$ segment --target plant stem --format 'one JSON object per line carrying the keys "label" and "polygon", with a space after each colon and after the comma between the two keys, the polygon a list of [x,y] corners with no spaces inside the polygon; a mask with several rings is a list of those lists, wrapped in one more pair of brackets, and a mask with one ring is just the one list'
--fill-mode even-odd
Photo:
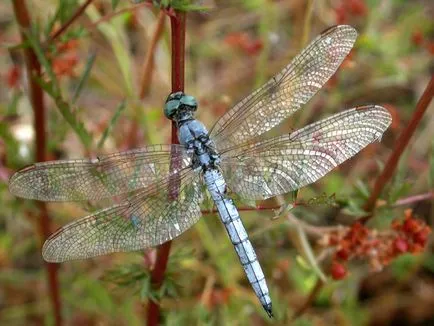
{"label": "plant stem", "polygon": [[68,28],[71,25],[81,16],[87,7],[91,4],[93,0],[88,0],[83,4],[82,4],[70,18],[49,38],[48,43],[52,43],[55,39],[59,38]]}
{"label": "plant stem", "polygon": [[[183,91],[184,89],[184,74],[185,52],[185,24],[186,18],[185,13],[176,11],[175,15],[171,17],[172,66],[172,92]],[[165,243],[158,248],[156,262],[151,275],[151,280],[154,290],[160,287],[164,279],[164,273],[166,269],[170,251],[171,241]],[[158,325],[160,318],[160,309],[159,304],[151,300],[148,305],[147,320],[147,325],[150,326]],[[179,143],[177,137],[177,130],[176,125],[172,120],[172,132],[171,139],[173,144]],[[170,194],[171,200],[175,199],[176,194]],[[172,181],[178,183],[180,182],[176,177]]]}
{"label": "plant stem", "polygon": [[394,204],[392,207],[397,207],[405,205],[409,205],[422,201],[426,200],[430,200],[434,199],[434,191],[432,191],[427,193],[411,196],[407,198],[398,199]]}
{"label": "plant stem", "polygon": [[[420,122],[432,99],[434,92],[434,76],[433,74],[427,86],[417,104],[412,117],[406,128],[399,137],[396,142],[396,145],[381,174],[377,179],[375,183],[374,188],[369,198],[364,206],[364,210],[371,213],[374,209],[378,198],[385,186],[391,178],[398,164],[400,158],[408,144],[410,139]],[[360,222],[365,223],[373,216],[369,215],[360,219]]]}
{"label": "plant stem", "polygon": [[[43,91],[36,81],[34,77],[41,78],[41,67],[36,55],[31,47],[23,48],[29,86],[30,100],[34,114],[34,127],[36,134],[36,161],[46,161],[46,147],[45,112],[44,96]],[[53,313],[56,325],[62,325],[60,293],[59,290],[57,264],[49,263],[45,263],[47,274],[49,289],[49,294],[53,309]],[[21,38],[24,43],[27,37],[25,32],[29,30],[31,25],[30,17],[26,5],[25,0],[14,0],[13,5],[15,16],[20,28]],[[44,241],[50,235],[50,224],[46,205],[43,201],[38,204],[40,212],[39,224],[40,236]]]}

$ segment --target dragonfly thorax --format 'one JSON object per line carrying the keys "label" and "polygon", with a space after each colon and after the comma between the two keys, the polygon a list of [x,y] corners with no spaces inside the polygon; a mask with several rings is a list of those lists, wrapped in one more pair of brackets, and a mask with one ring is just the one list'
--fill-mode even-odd
{"label": "dragonfly thorax", "polygon": [[209,168],[215,168],[220,162],[219,156],[215,149],[214,143],[210,139],[206,127],[199,121],[195,119],[191,119],[178,122],[178,137],[180,144],[184,145],[189,152],[193,153],[193,169],[199,168],[206,170]]}

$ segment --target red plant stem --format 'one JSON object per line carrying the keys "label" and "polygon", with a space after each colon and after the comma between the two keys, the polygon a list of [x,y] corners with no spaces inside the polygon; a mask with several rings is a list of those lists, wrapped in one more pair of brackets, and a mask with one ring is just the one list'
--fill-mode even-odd
{"label": "red plant stem", "polygon": [[53,34],[48,41],[48,44],[52,42],[63,34],[69,27],[71,25],[81,16],[87,7],[91,4],[93,0],[87,0],[84,4],[80,6],[72,16],[54,33]]}
{"label": "red plant stem", "polygon": [[[377,179],[372,192],[369,198],[364,206],[364,210],[371,213],[374,209],[378,198],[384,187],[391,178],[397,166],[401,156],[408,144],[411,137],[419,124],[431,101],[434,93],[434,76],[433,74],[424,92],[418,102],[416,108],[410,121],[406,128],[399,137],[396,142],[396,145],[383,170],[382,174]],[[372,217],[372,215],[360,218],[360,222],[365,223]]]}
{"label": "red plant stem", "polygon": [[[172,92],[183,91],[184,89],[184,74],[185,52],[185,26],[186,18],[185,13],[176,11],[174,16],[171,16],[172,56]],[[151,280],[154,289],[158,289],[161,285],[164,279],[164,273],[167,266],[171,245],[171,241],[165,243],[158,248],[156,262],[151,275]],[[159,324],[160,316],[160,309],[159,304],[151,300],[148,305],[147,320],[147,326],[154,326]],[[173,144],[179,143],[177,137],[177,131],[176,124],[172,121],[172,132],[171,139]],[[173,182],[178,183],[177,178],[173,178]],[[172,198],[172,194],[170,191],[170,195]]]}
{"label": "red plant stem", "polygon": [[[259,206],[255,207],[240,207],[236,209],[239,211],[251,211],[249,212],[268,210],[277,210],[281,208],[281,206],[272,206],[268,207]],[[218,212],[218,210],[214,208],[210,210],[201,210],[202,215],[213,214]]]}
{"label": "red plant stem", "polygon": [[[46,155],[45,109],[43,91],[36,81],[34,77],[41,77],[41,67],[36,55],[31,47],[26,47],[23,49],[28,79],[30,98],[34,114],[34,126],[36,133],[36,157],[37,161],[46,161]],[[50,297],[53,308],[53,312],[56,325],[62,325],[60,294],[59,290],[57,264],[45,263],[47,273]],[[30,17],[24,0],[14,0],[13,5],[15,16],[20,28],[21,38],[24,43],[27,37],[25,31],[29,31],[31,24]],[[46,204],[42,202],[38,203],[40,211],[39,227],[40,229],[40,237],[44,240],[50,235],[50,226]]]}

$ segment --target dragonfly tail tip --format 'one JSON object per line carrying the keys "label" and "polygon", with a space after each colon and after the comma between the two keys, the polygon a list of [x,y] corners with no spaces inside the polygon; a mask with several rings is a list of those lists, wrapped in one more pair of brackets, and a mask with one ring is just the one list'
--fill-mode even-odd
{"label": "dragonfly tail tip", "polygon": [[266,311],[269,317],[269,318],[273,318],[274,317],[272,311],[272,305],[270,302],[269,304],[263,305],[264,310]]}

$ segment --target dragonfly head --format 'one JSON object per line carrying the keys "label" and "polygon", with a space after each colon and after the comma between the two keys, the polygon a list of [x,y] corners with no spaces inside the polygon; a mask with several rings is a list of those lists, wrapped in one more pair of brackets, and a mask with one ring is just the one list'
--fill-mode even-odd
{"label": "dragonfly head", "polygon": [[165,116],[169,119],[177,121],[181,121],[186,120],[192,118],[194,113],[197,109],[197,102],[195,97],[187,95],[182,92],[177,92],[169,95],[166,101],[164,110]]}

